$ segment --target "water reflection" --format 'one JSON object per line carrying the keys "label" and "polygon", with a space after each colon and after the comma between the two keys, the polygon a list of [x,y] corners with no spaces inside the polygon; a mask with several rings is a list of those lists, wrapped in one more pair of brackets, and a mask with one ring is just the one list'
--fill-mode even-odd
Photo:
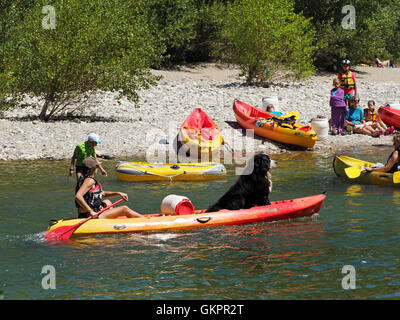
{"label": "water reflection", "polygon": [[362,192],[362,186],[360,185],[350,185],[352,186],[348,186],[346,192],[345,191],[345,196],[355,197],[359,197],[363,195]]}
{"label": "water reflection", "polygon": [[393,192],[393,198],[392,203],[397,205],[400,206],[400,190],[398,190],[394,189]]}

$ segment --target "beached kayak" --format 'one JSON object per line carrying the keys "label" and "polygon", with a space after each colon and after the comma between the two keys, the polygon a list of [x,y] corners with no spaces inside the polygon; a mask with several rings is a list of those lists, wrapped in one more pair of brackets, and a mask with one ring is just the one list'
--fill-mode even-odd
{"label": "beached kayak", "polygon": [[222,163],[188,163],[166,164],[162,164],[143,162],[118,162],[115,169],[117,178],[122,181],[183,181],[181,180],[190,181],[200,181],[213,180],[223,178],[226,174],[226,169]]}
{"label": "beached kayak", "polygon": [[[342,177],[354,183],[363,184],[369,184],[386,185],[391,186],[400,187],[400,183],[393,183],[393,173],[369,172],[362,170],[362,167],[370,167],[375,165],[375,163],[370,162],[350,157],[344,156],[335,156],[333,163],[333,167],[334,171],[338,177]],[[345,171],[346,168],[355,168],[359,170],[359,175],[354,178],[349,178]]]}
{"label": "beached kayak", "polygon": [[179,140],[187,152],[190,156],[208,160],[211,155],[217,152],[224,140],[220,130],[216,123],[200,108],[196,108],[183,123],[179,132]]}
{"label": "beached kayak", "polygon": [[294,121],[290,123],[286,122],[285,117],[278,117],[273,114],[250,105],[236,99],[234,102],[233,108],[236,119],[241,126],[246,129],[253,129],[255,134],[277,142],[309,148],[311,148],[315,145],[317,138],[316,132],[309,126],[305,126]]}
{"label": "beached kayak", "polygon": [[380,107],[378,110],[378,114],[382,121],[389,126],[393,126],[399,129],[400,129],[400,109],[397,109],[386,106],[387,107]]}
{"label": "beached kayak", "polygon": [[[142,218],[92,219],[77,228],[71,236],[77,236],[99,234],[124,233],[145,232],[175,230],[179,230],[226,225],[235,225],[252,223],[264,221],[276,221],[286,219],[291,219],[313,215],[320,210],[326,197],[324,194],[317,195],[289,200],[272,202],[269,206],[254,207],[250,209],[221,211],[212,213],[205,213],[204,210],[197,210],[195,214],[185,215],[172,215],[164,216],[160,214],[147,215]],[[68,220],[59,220],[50,226],[48,231],[64,226],[71,226],[76,224],[83,219],[72,219]]]}

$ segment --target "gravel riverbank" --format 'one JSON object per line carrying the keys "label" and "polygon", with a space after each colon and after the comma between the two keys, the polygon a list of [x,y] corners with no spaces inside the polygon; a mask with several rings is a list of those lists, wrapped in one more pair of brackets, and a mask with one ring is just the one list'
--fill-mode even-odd
{"label": "gravel riverbank", "polygon": [[[267,88],[247,86],[236,68],[220,67],[214,64],[202,64],[190,68],[186,67],[173,71],[153,71],[164,76],[157,86],[140,92],[140,108],[135,108],[133,104],[123,99],[119,105],[115,100],[115,94],[107,92],[96,93],[89,106],[81,110],[72,111],[71,107],[57,121],[43,122],[34,119],[40,114],[39,102],[28,98],[25,105],[0,114],[0,160],[40,159],[65,159],[71,157],[75,146],[86,139],[88,133],[95,132],[99,134],[103,143],[97,152],[114,157],[128,157],[144,156],[158,148],[165,148],[165,139],[171,143],[175,137],[181,124],[195,107],[201,107],[220,127],[226,140],[230,141],[231,145],[242,138],[242,131],[235,118],[232,108],[233,99],[238,99],[255,106],[262,107],[262,97],[275,95],[279,97],[279,110],[284,113],[295,111],[300,113],[299,123],[309,124],[311,120],[319,115],[330,118],[329,95],[334,74],[318,74],[300,82],[290,82],[280,81]],[[362,108],[366,107],[367,100],[374,99],[378,108],[388,100],[400,100],[400,69],[356,68],[356,74]],[[357,134],[343,136],[330,136],[325,140],[318,141],[313,149],[306,152],[331,153],[338,153],[342,150],[375,144],[391,145],[391,136],[383,136],[374,138]],[[254,150],[271,154],[285,152],[290,152],[291,148],[259,137],[253,138],[245,137],[243,143],[248,144],[254,142]],[[71,113],[77,117],[68,118]]]}

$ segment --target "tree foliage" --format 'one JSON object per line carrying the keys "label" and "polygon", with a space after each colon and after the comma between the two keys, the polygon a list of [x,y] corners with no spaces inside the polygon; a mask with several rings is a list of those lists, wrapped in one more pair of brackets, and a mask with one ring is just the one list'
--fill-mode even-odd
{"label": "tree foliage", "polygon": [[[53,2],[56,14],[56,29],[43,29],[42,22],[45,17],[41,10],[48,2],[43,0],[36,0],[33,5],[25,14],[23,20],[10,30],[10,41],[3,42],[2,50],[3,69],[0,75],[0,92],[19,100],[26,94],[42,98],[44,102],[40,119],[47,120],[68,105],[97,90],[114,91],[136,103],[138,99],[137,90],[148,87],[155,83],[156,78],[149,72],[149,66],[160,58],[147,25],[147,22],[138,14],[132,2],[121,0],[58,0]],[[10,19],[15,19],[15,12],[11,10],[7,12]]]}
{"label": "tree foliage", "polygon": [[282,1],[274,0],[238,0],[228,6],[229,10],[225,34],[228,39],[233,61],[239,65],[246,76],[248,84],[254,81],[261,82],[271,78],[279,70],[284,69],[290,71],[296,79],[310,74],[314,71],[312,57],[315,48],[314,43],[314,32],[309,21],[300,15],[293,13],[293,2],[289,0]]}
{"label": "tree foliage", "polygon": [[[317,32],[317,37],[320,45],[315,55],[315,63],[318,68],[331,68],[338,65],[343,58],[349,58],[353,63],[366,62],[373,60],[376,55],[382,56],[384,60],[389,59],[399,60],[400,38],[399,34],[400,26],[400,0],[353,0],[345,3],[339,0],[295,0],[295,12],[301,13],[307,17],[312,18],[312,22]],[[356,24],[355,29],[345,29],[342,25],[342,21],[346,14],[341,12],[344,5],[352,5],[355,9],[355,20]]]}

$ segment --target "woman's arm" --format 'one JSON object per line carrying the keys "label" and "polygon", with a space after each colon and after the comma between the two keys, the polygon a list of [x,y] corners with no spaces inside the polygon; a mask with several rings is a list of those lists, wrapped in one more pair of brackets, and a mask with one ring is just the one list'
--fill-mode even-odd
{"label": "woman's arm", "polygon": [[365,168],[367,172],[368,171],[385,172],[385,173],[389,171],[398,161],[398,155],[399,157],[398,151],[395,151],[388,161],[385,165],[385,166],[379,168],[375,168],[369,167]]}
{"label": "woman's arm", "polygon": [[125,193],[119,192],[107,191],[103,191],[103,196],[104,198],[121,197],[126,201],[128,201],[128,195]]}
{"label": "woman's arm", "polygon": [[75,196],[75,198],[80,207],[84,209],[86,213],[87,212],[88,212],[93,215],[92,212],[94,213],[94,212],[91,207],[87,204],[83,197],[93,186],[95,182],[93,179],[89,178],[85,179],[82,185],[78,191]]}

